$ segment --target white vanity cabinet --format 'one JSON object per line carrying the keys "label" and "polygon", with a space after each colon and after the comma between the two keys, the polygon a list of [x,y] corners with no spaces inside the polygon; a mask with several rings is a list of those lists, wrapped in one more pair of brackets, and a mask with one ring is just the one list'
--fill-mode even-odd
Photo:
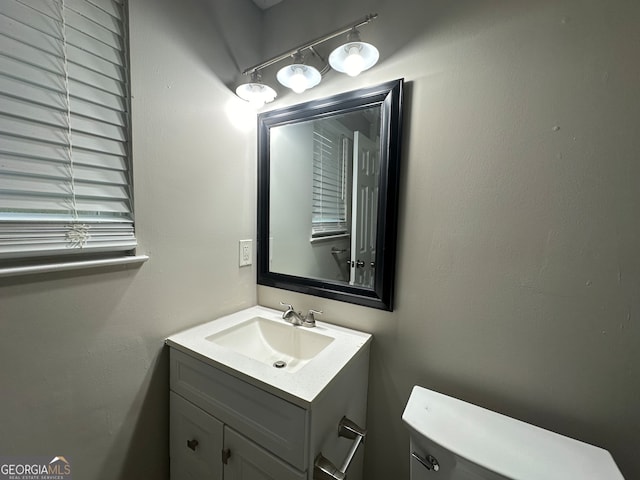
{"label": "white vanity cabinet", "polygon": [[[346,366],[317,398],[309,404],[289,397],[284,391],[281,396],[248,382],[242,378],[175,348],[170,348],[170,456],[172,480],[313,480],[313,461],[320,451],[326,457],[335,456],[335,463],[341,462],[352,442],[337,436],[337,424],[344,415],[363,426],[366,419],[366,395],[369,351],[368,346]],[[349,470],[349,480],[361,478],[363,452],[359,452]]]}
{"label": "white vanity cabinet", "polygon": [[267,451],[174,392],[170,392],[170,421],[171,435],[170,439],[171,479],[208,480],[266,480],[272,479],[293,480],[304,480],[306,476],[294,469]]}
{"label": "white vanity cabinet", "polygon": [[180,478],[197,480],[201,479],[222,480],[222,470],[221,453],[223,449],[223,434],[224,424],[215,418],[174,392],[170,392],[170,456],[171,478],[176,479]]}
{"label": "white vanity cabinet", "polygon": [[[334,472],[336,465],[348,465],[348,480],[361,480],[364,448],[355,448],[365,436],[368,370],[371,335],[318,321],[314,328],[294,327],[282,319],[282,312],[259,306],[255,306],[178,333],[166,339],[170,354],[170,456],[172,480],[313,480],[316,458],[324,471]],[[347,418],[357,434],[344,430]]]}

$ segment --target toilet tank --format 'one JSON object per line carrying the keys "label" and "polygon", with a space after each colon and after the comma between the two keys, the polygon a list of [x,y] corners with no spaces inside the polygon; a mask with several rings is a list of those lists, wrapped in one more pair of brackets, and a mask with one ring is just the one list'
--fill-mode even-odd
{"label": "toilet tank", "polygon": [[625,480],[608,451],[468,403],[416,385],[412,391],[402,417],[409,430],[411,443],[411,480],[613,480]]}

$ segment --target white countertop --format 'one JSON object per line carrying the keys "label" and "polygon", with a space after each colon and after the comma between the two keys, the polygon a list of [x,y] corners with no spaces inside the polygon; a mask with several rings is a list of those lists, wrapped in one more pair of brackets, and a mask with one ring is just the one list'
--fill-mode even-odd
{"label": "white countertop", "polygon": [[[331,344],[299,370],[295,372],[280,370],[207,340],[208,337],[255,317],[260,317],[289,325],[282,318],[282,312],[261,306],[255,306],[197,326],[171,336],[165,341],[168,345],[236,376],[263,389],[284,397],[297,404],[304,406],[310,405],[313,401],[339,372],[368,345],[372,338],[371,334],[365,333],[318,321],[312,331],[334,338]],[[306,328],[291,326],[289,328]]]}

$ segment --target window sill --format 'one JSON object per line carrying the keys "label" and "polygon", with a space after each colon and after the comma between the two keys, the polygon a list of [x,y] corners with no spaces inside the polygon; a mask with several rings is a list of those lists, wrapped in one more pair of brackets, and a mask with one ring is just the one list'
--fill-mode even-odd
{"label": "window sill", "polygon": [[310,240],[310,244],[319,243],[330,241],[333,241],[345,239],[349,239],[350,238],[350,234],[346,233],[341,233],[337,234],[333,234],[324,236],[311,237]]}
{"label": "window sill", "polygon": [[137,264],[141,264],[145,262],[150,258],[146,255],[136,255],[134,256],[125,256],[113,258],[93,260],[85,260],[70,262],[48,263],[36,265],[0,268],[0,278],[5,277],[54,272],[111,266],[116,265]]}

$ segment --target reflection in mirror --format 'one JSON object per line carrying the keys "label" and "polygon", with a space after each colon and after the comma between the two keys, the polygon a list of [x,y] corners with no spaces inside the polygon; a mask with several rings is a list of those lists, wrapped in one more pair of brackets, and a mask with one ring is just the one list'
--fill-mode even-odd
{"label": "reflection in mirror", "polygon": [[334,116],[271,128],[270,225],[271,257],[269,271],[310,278],[330,280],[373,289],[375,262],[375,235],[377,220],[380,145],[380,105]]}
{"label": "reflection in mirror", "polygon": [[259,116],[258,283],[384,309],[391,310],[394,279],[398,168],[402,81],[398,81],[296,106],[264,113]]}

